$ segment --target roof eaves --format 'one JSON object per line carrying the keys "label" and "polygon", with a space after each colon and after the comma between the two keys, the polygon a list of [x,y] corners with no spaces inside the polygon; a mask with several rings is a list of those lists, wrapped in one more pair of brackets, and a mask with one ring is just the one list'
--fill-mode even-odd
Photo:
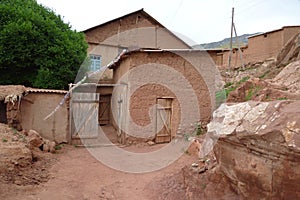
{"label": "roof eaves", "polygon": [[282,31],[283,29],[284,28],[279,28],[281,29],[278,29],[266,32],[254,35],[248,37],[248,39],[260,36],[265,35],[276,32]]}
{"label": "roof eaves", "polygon": [[84,33],[85,33],[92,30],[105,25],[111,23],[115,21],[117,21],[128,16],[141,12],[144,12],[145,13],[143,9],[142,7],[142,9],[135,11],[119,17],[108,21],[98,25],[92,27],[82,31]]}
{"label": "roof eaves", "polygon": [[30,88],[26,88],[26,92],[31,93],[51,93],[62,94],[66,94],[67,92],[66,90],[62,90],[46,89]]}

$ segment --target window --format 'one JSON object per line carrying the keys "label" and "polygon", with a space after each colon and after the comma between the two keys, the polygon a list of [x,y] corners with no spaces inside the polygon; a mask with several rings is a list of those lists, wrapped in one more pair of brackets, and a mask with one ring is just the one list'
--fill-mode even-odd
{"label": "window", "polygon": [[95,71],[100,69],[101,65],[101,56],[99,55],[90,55],[91,64],[90,69],[91,71]]}

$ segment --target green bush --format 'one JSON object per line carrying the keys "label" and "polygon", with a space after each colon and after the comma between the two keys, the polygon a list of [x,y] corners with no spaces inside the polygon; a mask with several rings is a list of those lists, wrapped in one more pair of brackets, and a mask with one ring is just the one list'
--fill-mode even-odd
{"label": "green bush", "polygon": [[62,18],[49,9],[40,5],[34,0],[1,0],[0,9],[0,84],[22,84],[26,86],[30,86],[44,88],[67,89],[70,82],[74,82],[77,72],[87,53],[87,46],[83,34],[71,29],[70,25],[63,22]]}

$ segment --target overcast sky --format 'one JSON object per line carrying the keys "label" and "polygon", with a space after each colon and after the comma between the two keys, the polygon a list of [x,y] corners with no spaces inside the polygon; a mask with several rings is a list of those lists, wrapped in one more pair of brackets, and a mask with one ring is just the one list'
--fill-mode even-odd
{"label": "overcast sky", "polygon": [[50,8],[62,16],[65,22],[69,22],[74,29],[81,31],[119,17],[142,8],[153,17],[171,31],[179,33],[189,38],[196,43],[204,43],[218,41],[230,36],[231,12],[232,7],[235,6],[235,23],[238,35],[247,33],[264,32],[274,30],[289,25],[300,25],[300,0],[151,0],[80,0],[38,0],[36,1]]}

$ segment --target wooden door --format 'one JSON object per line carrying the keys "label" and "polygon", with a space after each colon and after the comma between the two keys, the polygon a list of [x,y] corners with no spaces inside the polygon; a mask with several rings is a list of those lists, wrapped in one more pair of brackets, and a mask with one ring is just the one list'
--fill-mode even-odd
{"label": "wooden door", "polygon": [[[157,105],[156,114],[156,135],[155,142],[158,143],[163,143],[170,142],[171,140],[171,124],[172,104],[172,98],[158,98],[157,101],[158,107]],[[162,127],[161,129],[159,128]]]}
{"label": "wooden door", "polygon": [[71,118],[70,116],[72,126],[73,126],[71,130],[71,138],[74,139],[88,139],[97,138],[98,136],[98,116],[99,98],[99,94],[95,93],[73,93],[71,96],[71,107],[70,112]]}
{"label": "wooden door", "polygon": [[99,108],[99,117],[98,119],[99,125],[106,125],[110,123],[110,108],[111,96],[109,95],[100,95]]}

